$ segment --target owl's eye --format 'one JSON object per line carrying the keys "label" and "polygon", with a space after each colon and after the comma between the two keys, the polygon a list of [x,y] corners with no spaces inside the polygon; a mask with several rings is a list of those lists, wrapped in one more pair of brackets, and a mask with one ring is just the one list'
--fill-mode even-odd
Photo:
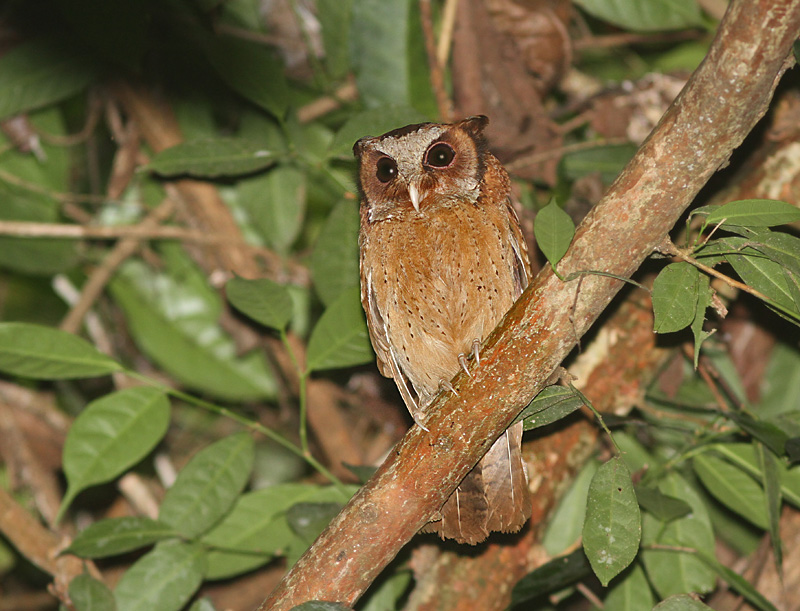
{"label": "owl's eye", "polygon": [[397,166],[395,161],[388,157],[383,157],[376,163],[376,176],[381,183],[387,183],[395,178],[397,174]]}
{"label": "owl's eye", "polygon": [[434,145],[427,151],[424,162],[425,165],[439,168],[443,168],[449,166],[455,157],[455,152],[451,145],[444,142],[441,142]]}

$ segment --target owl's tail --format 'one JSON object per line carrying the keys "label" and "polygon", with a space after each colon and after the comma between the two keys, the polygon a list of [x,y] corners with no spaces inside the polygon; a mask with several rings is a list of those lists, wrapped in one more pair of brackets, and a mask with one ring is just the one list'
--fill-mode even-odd
{"label": "owl's tail", "polygon": [[492,531],[517,532],[531,516],[531,504],[526,470],[521,451],[523,424],[519,422],[511,427],[497,440],[484,457],[466,477],[441,509],[441,520],[428,524],[424,530],[437,533],[444,539],[454,539],[460,543],[476,544],[482,542]]}

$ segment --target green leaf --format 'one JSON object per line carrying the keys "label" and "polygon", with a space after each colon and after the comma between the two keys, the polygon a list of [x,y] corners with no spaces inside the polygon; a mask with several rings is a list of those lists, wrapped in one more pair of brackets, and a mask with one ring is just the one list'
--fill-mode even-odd
{"label": "green leaf", "polygon": [[800,274],[800,239],[788,233],[772,231],[767,231],[754,240],[750,240],[749,243],[752,247],[782,266],[797,278]]}
{"label": "green leaf", "polygon": [[[341,508],[358,489],[358,486],[347,486],[344,491],[332,486],[318,487],[296,504],[329,506],[331,511],[334,504]],[[325,519],[324,515],[320,516],[320,512],[315,514],[320,522],[313,524],[305,520],[306,516],[305,511],[301,510],[294,517],[301,519],[294,526],[304,533],[304,537],[294,536],[287,552],[287,564],[291,565],[305,552],[313,538],[313,528],[324,528],[325,524],[321,524]],[[286,513],[287,524],[289,524],[289,512]],[[290,530],[294,531],[290,525]]]}
{"label": "green leaf", "polygon": [[359,286],[359,261],[358,248],[359,216],[357,208],[352,201],[342,200],[333,209],[325,222],[313,250],[310,265],[315,289],[324,305],[329,306],[346,290]]}
{"label": "green leaf", "polygon": [[[22,273],[49,276],[72,269],[78,261],[76,240],[49,238],[8,237],[0,237],[0,265]],[[67,148],[41,141],[40,146],[46,159],[41,160],[30,154],[8,152],[0,157],[0,168],[9,175],[26,182],[57,192],[74,190],[70,171],[71,163]],[[4,182],[0,178],[0,219],[14,221],[25,221],[45,223],[60,222],[62,204],[45,193],[39,193]],[[65,135],[66,131],[61,109],[54,106],[29,114],[28,118],[34,129],[54,135]]]}
{"label": "green leaf", "polygon": [[387,611],[397,609],[399,600],[406,592],[412,580],[412,574],[410,570],[399,570],[389,577],[375,582],[368,590],[362,599],[364,602],[360,604],[360,611]]}
{"label": "green leaf", "polygon": [[652,31],[675,30],[690,27],[698,27],[703,25],[702,15],[696,0],[576,0],[577,4],[595,17],[607,21],[624,29],[643,32]]}
{"label": "green leaf", "polygon": [[560,386],[548,386],[536,395],[529,405],[525,407],[516,420],[523,420],[525,431],[548,425],[561,419],[581,408],[584,404],[582,398],[569,388]]}
{"label": "green leaf", "polygon": [[601,583],[605,586],[617,575],[632,562],[637,553],[641,536],[641,517],[629,470],[619,457],[615,457],[600,467],[592,480],[588,495],[586,517],[583,532],[583,547],[594,571]]}
{"label": "green leaf", "polygon": [[186,174],[201,177],[210,178],[243,174],[266,168],[274,163],[275,153],[265,149],[261,144],[234,137],[220,137],[186,141],[166,149],[156,154],[145,168],[161,175],[170,176]]}
{"label": "green leaf", "polygon": [[209,551],[206,579],[224,579],[254,569],[278,555],[284,554],[295,535],[290,529],[286,517],[286,511],[294,504],[311,498],[320,488],[309,484],[286,483],[244,494],[238,499],[234,507],[219,524],[203,536],[203,543],[220,549]]}
{"label": "green leaf", "polygon": [[766,257],[753,248],[745,247],[737,254],[728,254],[726,258],[736,272],[747,284],[778,304],[791,311],[796,311],[793,294],[784,275],[782,266]]}
{"label": "green leaf", "polygon": [[605,611],[650,611],[656,601],[644,571],[640,563],[636,562],[615,581],[603,601]]}
{"label": "green leaf", "polygon": [[700,349],[703,342],[713,334],[715,330],[707,331],[703,329],[706,309],[711,306],[714,293],[710,285],[710,278],[704,274],[700,274],[698,278],[697,289],[698,296],[693,320],[691,326],[694,338],[694,369],[698,367]]}
{"label": "green leaf", "polygon": [[197,590],[201,584],[205,567],[205,559],[202,547],[197,544],[190,544],[177,541],[166,541],[158,544],[154,549],[134,563],[132,567],[125,572],[114,591],[118,611],[179,611]]}
{"label": "green leaf", "polygon": [[216,36],[211,39],[208,50],[210,61],[223,80],[238,93],[267,111],[280,120],[285,116],[289,101],[289,91],[283,71],[283,63],[265,46],[238,38],[226,36]]}
{"label": "green leaf", "polygon": [[235,277],[226,283],[226,295],[233,306],[250,318],[266,326],[279,330],[284,330],[292,317],[293,309],[292,299],[288,292],[283,286],[268,279],[247,280],[243,278]]}
{"label": "green leaf", "polygon": [[94,70],[89,62],[76,49],[58,45],[47,39],[38,39],[22,43],[5,52],[0,59],[0,120],[21,113],[53,104],[78,93],[87,87],[94,77]]}
{"label": "green leaf", "polygon": [[771,381],[763,385],[761,398],[755,411],[764,418],[768,418],[791,412],[798,409],[797,398],[800,394],[800,350],[779,341],[773,350],[763,379]]}
{"label": "green leaf", "polygon": [[69,583],[69,594],[72,604],[72,608],[76,611],[116,611],[116,605],[113,593],[107,588],[109,587],[85,573],[74,577]]}
{"label": "green leaf", "polygon": [[178,536],[176,530],[158,521],[143,517],[123,517],[102,520],[92,524],[77,535],[65,552],[84,558],[99,558],[116,555],[147,546],[162,540]]}
{"label": "green leaf", "polygon": [[721,459],[706,453],[696,456],[693,460],[694,469],[703,484],[715,498],[728,507],[760,528],[767,529],[769,524],[763,490],[754,480],[740,469]]}
{"label": "green leaf", "polygon": [[170,406],[165,394],[159,390],[147,387],[133,387],[109,394],[89,404],[73,423],[66,438],[63,455],[63,467],[68,484],[67,490],[56,518],[58,522],[76,495],[87,487],[113,479],[147,455],[163,437],[169,424]]}
{"label": "green leaf", "polygon": [[670,597],[660,603],[653,608],[653,611],[700,611],[711,610],[711,608],[687,594],[678,594]]}
{"label": "green leaf", "polygon": [[105,375],[123,370],[121,365],[109,357],[101,353],[86,341],[72,334],[56,329],[28,323],[0,322],[0,370],[13,375],[38,379],[62,379],[85,378]]}
{"label": "green leaf", "polygon": [[361,98],[367,107],[374,108],[379,106],[398,105],[420,107],[412,94],[412,81],[415,72],[426,74],[425,64],[412,64],[410,60],[414,54],[412,48],[412,29],[420,25],[412,20],[412,10],[416,3],[409,0],[400,0],[388,3],[381,0],[353,0],[353,21],[351,32],[351,64],[355,70],[357,84]]}
{"label": "green leaf", "polygon": [[342,509],[343,504],[332,502],[326,503],[295,503],[287,512],[286,517],[290,528],[299,538],[310,545],[319,535],[330,522]]}
{"label": "green leaf", "polygon": [[769,523],[769,532],[776,564],[779,574],[782,574],[782,562],[783,558],[779,524],[782,501],[782,496],[780,486],[780,477],[775,456],[772,452],[768,451],[764,444],[755,441],[754,446],[759,462],[763,476],[761,481],[764,491],[766,512]]}
{"label": "green leaf", "polygon": [[723,565],[712,556],[703,551],[699,551],[698,555],[706,565],[716,572],[717,574],[756,608],[762,611],[778,611],[751,583],[734,571]]}
{"label": "green leaf", "polygon": [[223,309],[219,293],[209,288],[207,279],[181,249],[179,245],[162,244],[160,250],[163,267],[157,272],[138,260],[130,260],[123,265],[110,285],[113,297],[124,311],[130,332],[140,349],[168,373],[187,385],[227,400],[244,401],[275,397],[276,385],[263,353],[255,351],[240,357],[235,343],[218,324]]}
{"label": "green leaf", "polygon": [[207,531],[229,511],[248,481],[254,461],[254,444],[250,435],[243,432],[224,438],[199,451],[181,471],[172,487],[168,489],[161,506],[159,516],[160,521],[173,527],[187,537],[195,537]]}
{"label": "green leaf", "polygon": [[635,154],[638,146],[631,144],[611,146],[601,146],[564,155],[559,166],[560,173],[567,179],[573,181],[592,173],[599,172],[604,183],[611,183]]}
{"label": "green leaf", "polygon": [[665,494],[656,488],[652,487],[639,487],[635,488],[638,501],[641,507],[663,522],[668,522],[688,515],[691,511],[689,504],[682,500]]}
{"label": "green leaf", "polygon": [[790,464],[795,465],[800,461],[800,437],[793,437],[788,440],[785,447],[787,456]]}
{"label": "green leaf", "polygon": [[199,599],[198,599],[189,607],[189,611],[217,611],[212,601],[209,597],[204,597]]}
{"label": "green leaf", "polygon": [[[686,516],[665,524],[646,512],[643,517],[643,546],[657,544],[679,548],[713,549],[715,544],[714,534],[704,499],[677,473],[672,472],[663,478],[658,485],[659,490],[666,495],[684,500],[691,506],[692,512]],[[644,549],[641,556],[649,579],[660,598],[689,591],[704,593],[711,591],[715,586],[714,574],[695,554],[655,549]]]}
{"label": "green leaf", "polygon": [[308,344],[307,361],[307,371],[318,371],[326,369],[349,367],[369,362],[373,357],[366,324],[360,302],[360,292],[357,287],[345,290],[325,311],[313,330]]}
{"label": "green leaf", "polygon": [[652,295],[654,314],[654,331],[658,333],[668,333],[678,331],[690,325],[695,319],[698,308],[700,273],[695,267],[685,262],[678,262],[667,265],[658,275],[653,284]]}
{"label": "green leaf", "polygon": [[791,204],[782,201],[763,199],[750,199],[746,200],[734,201],[714,208],[705,221],[705,226],[715,226],[720,223],[745,227],[771,227],[785,224],[800,220],[800,209]]}
{"label": "green leaf", "polygon": [[239,201],[258,231],[270,247],[282,254],[287,254],[299,235],[305,218],[307,182],[305,173],[291,165],[280,165],[267,172],[241,182],[239,186]]}
{"label": "green leaf", "polygon": [[555,592],[575,583],[585,580],[591,575],[591,568],[583,551],[579,549],[570,554],[551,560],[525,576],[517,582],[512,591],[512,606],[533,600],[552,592]]}
{"label": "green leaf", "polygon": [[575,478],[571,485],[559,502],[557,508],[548,522],[547,529],[542,540],[542,544],[549,556],[554,557],[564,553],[579,541],[585,519],[586,507],[586,501],[590,484],[598,468],[598,463],[593,460],[586,463]]}
{"label": "green leaf", "polygon": [[375,137],[380,136],[391,130],[412,124],[424,123],[429,119],[410,106],[387,105],[368,109],[352,114],[345,122],[336,134],[330,148],[329,155],[334,156],[352,158],[354,143],[361,138],[370,136]]}
{"label": "green leaf", "polygon": [[315,4],[316,11],[321,27],[322,38],[325,51],[325,64],[329,77],[335,80],[343,78],[347,75],[350,67],[349,60],[349,42],[351,35],[351,27],[353,0],[318,0]]}
{"label": "green leaf", "polygon": [[550,203],[538,212],[535,218],[534,229],[537,245],[555,270],[556,265],[566,253],[575,232],[575,227],[571,217],[552,199]]}
{"label": "green leaf", "polygon": [[[708,449],[713,450],[754,477],[762,479],[763,475],[755,450],[750,443],[727,443],[725,444],[712,444]],[[782,494],[785,498],[796,506],[800,507],[800,467],[787,468],[778,461],[777,465]]]}
{"label": "green leaf", "polygon": [[772,452],[778,456],[782,456],[785,451],[785,445],[789,438],[789,434],[779,426],[771,422],[760,419],[745,412],[731,412],[729,416],[735,422],[745,431],[768,447]]}

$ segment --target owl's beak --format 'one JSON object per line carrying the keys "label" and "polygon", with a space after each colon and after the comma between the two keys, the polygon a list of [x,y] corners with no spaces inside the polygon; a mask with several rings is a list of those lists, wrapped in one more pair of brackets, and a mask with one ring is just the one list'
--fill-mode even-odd
{"label": "owl's beak", "polygon": [[408,190],[411,202],[416,212],[419,212],[419,207],[421,199],[419,187],[417,181],[411,180],[408,184]]}

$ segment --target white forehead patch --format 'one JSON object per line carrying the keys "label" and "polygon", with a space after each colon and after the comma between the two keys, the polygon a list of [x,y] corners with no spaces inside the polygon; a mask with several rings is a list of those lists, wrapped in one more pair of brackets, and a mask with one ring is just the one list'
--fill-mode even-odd
{"label": "white forehead patch", "polygon": [[445,130],[445,126],[429,124],[416,131],[400,136],[393,136],[376,139],[371,144],[372,148],[394,159],[401,174],[407,176],[419,172],[422,166],[422,156],[430,143],[440,137]]}

